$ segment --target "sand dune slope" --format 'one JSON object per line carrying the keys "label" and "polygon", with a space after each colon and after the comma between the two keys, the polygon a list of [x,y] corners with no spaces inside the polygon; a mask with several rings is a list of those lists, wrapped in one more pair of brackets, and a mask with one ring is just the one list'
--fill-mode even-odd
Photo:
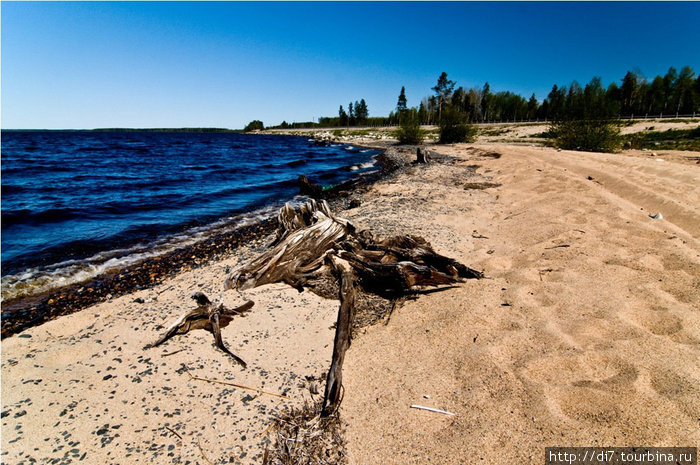
{"label": "sand dune slope", "polygon": [[[439,148],[460,158],[454,166],[432,165],[375,187],[378,197],[353,213],[374,228],[376,223],[427,236],[438,251],[485,270],[491,279],[467,282],[459,287],[418,297],[399,308],[388,324],[373,326],[353,342],[346,359],[346,392],[342,411],[347,427],[351,464],[462,463],[542,463],[546,446],[700,446],[700,198],[700,169],[696,166],[625,155],[560,152],[546,148],[485,145]],[[476,173],[502,186],[483,189],[464,189],[476,186],[468,168],[477,164]],[[456,413],[453,417],[409,408],[415,403]],[[662,212],[664,220],[651,219],[648,213]]]}

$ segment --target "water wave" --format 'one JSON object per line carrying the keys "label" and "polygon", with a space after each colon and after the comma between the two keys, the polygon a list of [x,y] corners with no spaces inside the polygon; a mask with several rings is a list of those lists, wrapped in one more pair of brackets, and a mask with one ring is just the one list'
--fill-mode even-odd
{"label": "water wave", "polygon": [[251,214],[293,198],[298,191],[297,178],[302,174],[325,187],[340,184],[373,168],[372,151],[344,145],[318,146],[304,138],[262,135],[122,132],[117,133],[83,132],[3,132],[2,195],[2,299],[83,280],[112,269],[119,268],[197,240],[217,227],[231,227],[258,215]]}
{"label": "water wave", "polygon": [[129,247],[100,251],[84,259],[73,259],[62,261],[43,267],[29,268],[18,273],[1,277],[1,300],[3,301],[47,291],[52,289],[85,281],[107,272],[118,270],[145,260],[161,256],[173,251],[196,243],[215,235],[236,230],[275,216],[280,208],[280,204],[273,204],[245,214],[223,219],[215,223],[191,228],[181,233],[165,236],[151,242],[135,244]]}

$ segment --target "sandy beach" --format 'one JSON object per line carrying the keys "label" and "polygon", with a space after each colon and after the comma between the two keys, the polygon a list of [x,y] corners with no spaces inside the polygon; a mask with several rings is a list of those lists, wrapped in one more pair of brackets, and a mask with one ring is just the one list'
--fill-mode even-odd
{"label": "sandy beach", "polygon": [[[428,236],[437,250],[483,270],[491,277],[405,303],[388,324],[371,327],[352,346],[346,362],[347,380],[342,415],[346,422],[350,463],[542,463],[545,446],[700,445],[700,254],[699,170],[696,165],[662,161],[643,153],[605,154],[558,152],[552,148],[490,145],[472,147],[459,146],[438,149],[460,159],[451,167],[432,165],[414,177],[408,190],[404,181],[376,186],[378,195],[388,210],[404,213],[393,217],[397,228]],[[477,174],[501,186],[484,190],[472,189],[464,168],[478,164]],[[409,408],[415,403],[456,413],[452,417]],[[649,218],[660,211],[664,220]],[[357,216],[369,215],[370,206]]]}
{"label": "sandy beach", "polygon": [[[494,142],[429,147],[448,158],[426,165],[409,165],[358,194],[360,205],[339,214],[381,236],[409,233],[427,238],[436,251],[486,273],[487,277],[401,303],[389,320],[361,329],[346,354],[344,373],[345,392],[340,414],[348,463],[542,463],[545,446],[700,446],[700,168],[687,152],[598,154]],[[280,285],[267,285],[242,293],[222,290],[227,270],[261,253],[272,237],[251,242],[225,258],[179,274],[151,288],[115,298],[2,340],[2,463],[262,463],[265,449],[273,445],[269,427],[284,410],[318,401],[330,361],[338,302]],[[251,299],[256,303],[249,315],[236,319],[221,333],[229,348],[249,364],[245,371],[215,347],[211,334],[199,330],[172,339],[160,347],[145,350],[181,313],[196,306],[189,296],[197,290],[225,303]],[[413,403],[449,411],[453,417],[410,408]]]}

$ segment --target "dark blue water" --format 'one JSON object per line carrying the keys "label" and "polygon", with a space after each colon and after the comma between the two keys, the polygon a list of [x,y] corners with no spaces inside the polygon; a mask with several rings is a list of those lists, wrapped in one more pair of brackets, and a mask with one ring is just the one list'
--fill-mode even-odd
{"label": "dark blue water", "polygon": [[296,179],[302,173],[321,185],[337,184],[370,169],[377,151],[344,145],[318,146],[307,138],[224,133],[90,132],[2,132],[2,254],[3,298],[11,297],[16,292],[40,289],[42,285],[71,282],[201,237],[213,225],[245,223],[255,216],[273,212],[282,202],[290,200],[298,193]]}

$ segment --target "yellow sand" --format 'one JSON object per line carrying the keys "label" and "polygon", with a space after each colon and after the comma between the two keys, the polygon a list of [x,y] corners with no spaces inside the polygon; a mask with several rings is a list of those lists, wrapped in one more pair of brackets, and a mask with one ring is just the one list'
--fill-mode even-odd
{"label": "yellow sand", "polygon": [[[485,270],[491,279],[472,282],[404,304],[386,325],[373,326],[354,343],[346,358],[346,394],[341,412],[346,422],[351,464],[543,463],[546,446],[700,446],[700,168],[693,164],[662,161],[641,152],[616,155],[570,152],[546,148],[487,145],[482,150],[501,153],[501,159],[483,157],[461,145],[439,151],[457,156],[461,162],[449,167],[434,165],[416,171],[415,176],[377,185],[378,201],[399,215],[391,215],[397,229],[428,236],[438,251]],[[462,190],[464,165],[479,164],[477,172],[503,186],[485,190]],[[409,408],[413,403],[456,413],[449,416]],[[369,216],[374,205],[365,205],[357,216]],[[663,221],[648,217],[661,211]]]}
{"label": "yellow sand", "polygon": [[[389,322],[363,330],[353,342],[345,361],[345,395],[341,411],[352,464],[465,463],[542,463],[545,446],[700,446],[700,169],[686,152],[594,154],[524,146],[489,144],[439,147],[434,149],[457,157],[456,163],[419,166],[374,185],[360,206],[342,215],[382,235],[409,233],[425,236],[439,252],[486,272],[489,278],[418,297],[398,308]],[[155,349],[144,350],[180,313],[195,306],[188,295],[200,289],[214,299],[239,297],[222,292],[225,267],[237,264],[241,254],[183,274],[153,289],[118,298],[27,331],[2,341],[2,463],[67,457],[87,463],[261,463],[266,429],[282,407],[310,402],[309,386],[328,369],[338,302],[275,284],[244,293],[257,303],[251,312],[222,331],[229,348],[250,364],[244,371],[214,347],[211,335],[201,330],[176,338]],[[185,366],[200,377],[239,383],[291,396],[291,401],[239,388],[189,379]],[[454,412],[454,417],[409,408],[413,403]],[[502,185],[485,189],[464,189],[465,184],[487,181]],[[649,218],[661,211],[663,220]],[[483,155],[498,152],[500,159]]]}

